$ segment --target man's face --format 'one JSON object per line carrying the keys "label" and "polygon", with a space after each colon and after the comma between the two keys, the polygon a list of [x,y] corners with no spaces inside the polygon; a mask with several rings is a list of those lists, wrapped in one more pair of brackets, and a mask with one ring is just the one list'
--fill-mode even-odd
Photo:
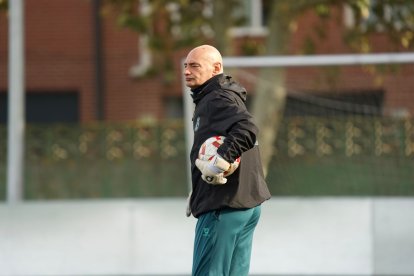
{"label": "man's face", "polygon": [[205,54],[204,56],[198,51],[191,51],[188,55],[184,64],[184,73],[186,85],[192,89],[199,87],[201,85],[215,75],[215,70],[214,65],[208,58]]}

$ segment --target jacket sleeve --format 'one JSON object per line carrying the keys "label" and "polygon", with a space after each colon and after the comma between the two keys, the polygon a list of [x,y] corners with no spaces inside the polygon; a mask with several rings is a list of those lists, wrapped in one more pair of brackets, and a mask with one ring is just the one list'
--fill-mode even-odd
{"label": "jacket sleeve", "polygon": [[224,135],[226,138],[223,144],[218,148],[217,153],[226,160],[231,163],[236,159],[241,156],[242,153],[254,147],[258,133],[258,129],[254,123],[251,115],[247,110],[244,103],[240,100],[223,95],[223,96],[215,99],[209,102],[209,112],[211,116],[210,126],[216,133]]}

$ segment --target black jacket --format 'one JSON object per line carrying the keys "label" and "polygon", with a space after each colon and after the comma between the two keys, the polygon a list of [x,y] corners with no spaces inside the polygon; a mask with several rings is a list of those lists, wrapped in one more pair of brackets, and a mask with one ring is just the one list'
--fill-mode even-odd
{"label": "black jacket", "polygon": [[[253,122],[252,117],[246,108],[245,104],[247,93],[245,89],[229,77],[221,74],[212,78],[194,92],[192,96],[195,104],[195,109],[193,117],[194,143],[190,154],[192,177],[192,193],[190,204],[193,216],[198,217],[203,213],[228,207],[233,208],[251,208],[259,205],[264,201],[270,198],[270,193],[264,179],[257,139],[258,129]],[[230,163],[241,155],[241,161],[238,169],[231,175],[227,177],[227,183],[223,185],[211,185],[202,180],[200,171],[195,165],[199,150],[204,141],[211,137],[217,135],[226,136],[224,142],[218,149],[217,153]]]}

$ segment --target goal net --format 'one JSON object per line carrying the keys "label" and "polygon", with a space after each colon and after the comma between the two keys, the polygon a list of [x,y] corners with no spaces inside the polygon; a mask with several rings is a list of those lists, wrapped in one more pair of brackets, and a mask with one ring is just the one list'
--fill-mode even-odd
{"label": "goal net", "polygon": [[[254,114],[253,103],[258,96],[257,87],[263,87],[263,81],[269,86],[280,86],[286,94],[282,120],[277,129],[277,137],[272,149],[273,154],[269,165],[267,179],[273,195],[414,195],[414,99],[414,54],[384,54],[382,55],[353,55],[293,57],[225,58],[224,63],[225,72],[231,75],[248,89],[249,103],[248,107]],[[279,83],[260,79],[264,68],[280,68],[283,72],[283,81]],[[270,100],[265,104],[276,104]]]}

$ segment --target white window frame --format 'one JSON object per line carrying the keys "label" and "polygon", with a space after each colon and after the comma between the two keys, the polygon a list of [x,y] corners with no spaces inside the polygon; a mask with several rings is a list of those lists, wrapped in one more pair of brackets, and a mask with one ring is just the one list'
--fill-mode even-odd
{"label": "white window frame", "polygon": [[263,25],[262,0],[249,0],[251,14],[249,22],[247,26],[237,27],[231,28],[230,31],[231,36],[235,37],[252,36],[264,36],[268,34],[268,28]]}

